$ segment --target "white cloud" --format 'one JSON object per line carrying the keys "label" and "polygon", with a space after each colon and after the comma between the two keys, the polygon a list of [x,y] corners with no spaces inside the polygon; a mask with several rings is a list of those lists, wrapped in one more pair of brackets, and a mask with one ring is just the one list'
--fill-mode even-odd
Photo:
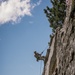
{"label": "white cloud", "polygon": [[30,0],[21,0],[23,1],[19,0],[7,0],[9,1],[2,2],[0,6],[0,23],[2,24],[10,21],[15,22],[23,16],[25,15],[29,15],[30,17],[31,13],[30,10],[31,12]]}
{"label": "white cloud", "polygon": [[37,3],[32,6],[32,8],[33,8],[40,5],[42,1],[43,0],[39,0]]}
{"label": "white cloud", "polygon": [[40,5],[41,1],[42,0],[40,0],[35,4],[31,5],[31,1],[29,0],[6,0],[0,4],[0,24],[3,24],[7,22],[16,22],[20,20],[21,18],[22,17],[26,15],[31,16],[32,14],[31,13],[31,9],[32,9],[37,6]]}
{"label": "white cloud", "polygon": [[42,1],[43,0],[39,0],[37,3],[37,5],[40,5]]}

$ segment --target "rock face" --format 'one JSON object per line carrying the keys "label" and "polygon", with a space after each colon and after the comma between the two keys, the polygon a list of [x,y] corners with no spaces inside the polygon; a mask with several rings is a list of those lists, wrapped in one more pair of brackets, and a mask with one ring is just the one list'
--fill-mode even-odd
{"label": "rock face", "polygon": [[55,33],[52,37],[50,42],[50,46],[47,52],[46,59],[45,60],[43,74],[41,75],[75,75],[75,19],[74,18],[75,16],[71,18],[70,16],[71,12],[71,7],[72,9],[71,5],[69,10],[69,7],[67,7],[66,13],[66,17],[62,28],[59,27],[57,28]]}

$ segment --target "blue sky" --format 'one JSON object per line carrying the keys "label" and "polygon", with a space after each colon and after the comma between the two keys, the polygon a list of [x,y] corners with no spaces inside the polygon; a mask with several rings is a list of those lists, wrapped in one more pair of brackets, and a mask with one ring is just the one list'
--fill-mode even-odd
{"label": "blue sky", "polygon": [[[17,23],[14,22],[13,19],[9,19],[7,20],[8,17],[6,13],[5,13],[6,15],[1,18],[0,19],[0,75],[40,75],[40,62],[36,62],[36,59],[34,57],[34,53],[33,53],[35,50],[40,53],[41,52],[48,46],[48,42],[50,41],[49,35],[52,33],[50,28],[49,26],[49,22],[48,22],[45,14],[44,13],[43,9],[47,7],[45,6],[50,6],[50,0],[42,0],[39,5],[35,4],[39,1],[37,0],[31,0],[31,3],[36,5],[34,7],[34,8],[30,10],[30,15],[26,13],[24,13],[24,14],[20,19],[22,20],[17,21],[16,19]],[[46,49],[44,53],[45,55],[46,51]],[[42,61],[42,65],[43,67],[43,63]]]}

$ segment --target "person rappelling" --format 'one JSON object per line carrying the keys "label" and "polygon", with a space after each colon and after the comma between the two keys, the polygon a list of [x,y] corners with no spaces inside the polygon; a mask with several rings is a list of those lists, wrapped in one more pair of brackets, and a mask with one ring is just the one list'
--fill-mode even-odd
{"label": "person rappelling", "polygon": [[35,51],[34,52],[34,58],[35,56],[37,63],[40,59],[41,60],[45,61],[45,56],[42,56],[42,53],[44,52],[39,53]]}

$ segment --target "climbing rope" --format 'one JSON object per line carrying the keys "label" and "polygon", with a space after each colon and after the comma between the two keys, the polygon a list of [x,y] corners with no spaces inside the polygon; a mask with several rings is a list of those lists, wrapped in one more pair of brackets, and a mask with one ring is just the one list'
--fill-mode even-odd
{"label": "climbing rope", "polygon": [[41,56],[42,55],[48,46],[48,44],[43,51],[41,52]]}
{"label": "climbing rope", "polygon": [[[38,75],[41,75],[42,71],[42,61],[40,61],[40,74]],[[44,51],[45,51],[48,46],[49,45],[47,45],[44,50],[40,53],[42,55]]]}
{"label": "climbing rope", "polygon": [[41,71],[42,65],[42,61],[40,61],[40,75],[41,75]]}

